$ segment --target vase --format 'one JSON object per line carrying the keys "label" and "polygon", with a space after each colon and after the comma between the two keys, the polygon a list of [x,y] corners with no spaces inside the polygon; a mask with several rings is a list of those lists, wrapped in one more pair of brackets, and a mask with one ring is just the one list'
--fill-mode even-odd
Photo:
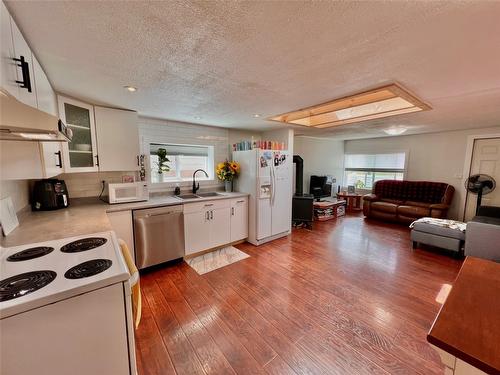
{"label": "vase", "polygon": [[233,190],[233,182],[228,180],[226,180],[224,184],[225,184],[225,192],[232,192]]}

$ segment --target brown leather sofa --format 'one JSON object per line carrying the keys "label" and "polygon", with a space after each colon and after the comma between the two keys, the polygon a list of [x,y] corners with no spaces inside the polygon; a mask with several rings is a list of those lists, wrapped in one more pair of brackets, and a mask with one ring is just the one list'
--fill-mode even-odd
{"label": "brown leather sofa", "polygon": [[380,180],[375,183],[372,190],[372,194],[363,196],[363,212],[366,217],[399,222],[407,224],[419,218],[424,217],[446,218],[447,212],[452,200],[454,193],[454,187],[446,183],[422,181],[410,181]]}

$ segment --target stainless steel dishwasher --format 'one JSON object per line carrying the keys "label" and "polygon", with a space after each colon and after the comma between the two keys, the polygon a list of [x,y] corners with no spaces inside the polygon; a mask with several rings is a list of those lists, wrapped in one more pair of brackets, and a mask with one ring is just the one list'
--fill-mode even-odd
{"label": "stainless steel dishwasher", "polygon": [[136,265],[140,269],[183,257],[185,253],[184,246],[184,238],[183,205],[176,205],[174,206],[160,207],[133,211],[134,233],[134,237],[136,260]]}

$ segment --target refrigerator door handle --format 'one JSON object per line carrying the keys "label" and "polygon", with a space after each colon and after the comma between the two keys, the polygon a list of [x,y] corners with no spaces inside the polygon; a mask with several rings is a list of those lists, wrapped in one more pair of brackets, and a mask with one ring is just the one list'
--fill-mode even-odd
{"label": "refrigerator door handle", "polygon": [[275,201],[276,187],[276,180],[274,166],[271,166],[271,180],[272,190],[271,201],[271,205],[273,206]]}

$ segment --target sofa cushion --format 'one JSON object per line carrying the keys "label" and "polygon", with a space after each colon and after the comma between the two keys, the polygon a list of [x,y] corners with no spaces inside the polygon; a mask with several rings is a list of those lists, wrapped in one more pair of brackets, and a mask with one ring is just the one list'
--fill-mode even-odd
{"label": "sofa cushion", "polygon": [[413,227],[413,231],[414,230],[421,232],[428,233],[440,236],[453,238],[461,240],[465,240],[465,233],[458,229],[453,229],[442,226],[426,223],[416,222]]}
{"label": "sofa cushion", "polygon": [[380,201],[394,204],[399,205],[403,204],[404,202],[403,200],[393,199],[383,198],[381,199],[380,200]]}
{"label": "sofa cushion", "polygon": [[402,205],[397,207],[397,213],[404,216],[411,217],[415,217],[415,218],[429,215],[429,208],[423,207]]}
{"label": "sofa cushion", "polygon": [[371,202],[371,209],[383,212],[395,214],[397,213],[397,205],[392,203],[384,202],[381,201]]}
{"label": "sofa cushion", "polygon": [[407,200],[429,203],[440,203],[444,196],[446,190],[449,185],[445,183],[422,181],[408,181],[407,189]]}
{"label": "sofa cushion", "polygon": [[380,198],[428,203],[441,203],[442,200],[449,185],[445,183],[424,181],[414,181],[384,180],[380,180],[375,183],[373,193],[380,197]]}
{"label": "sofa cushion", "polygon": [[431,203],[420,202],[414,201],[406,201],[401,205],[410,206],[415,206],[419,207],[430,208],[431,204]]}

